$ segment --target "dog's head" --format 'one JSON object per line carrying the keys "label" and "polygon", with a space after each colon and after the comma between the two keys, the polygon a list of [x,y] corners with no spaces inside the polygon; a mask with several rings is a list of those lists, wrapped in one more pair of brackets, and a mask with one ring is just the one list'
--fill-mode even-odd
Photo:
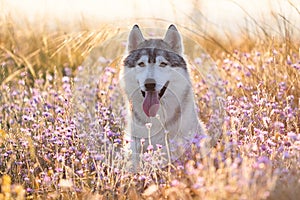
{"label": "dog's head", "polygon": [[[141,97],[143,98],[143,110],[148,117],[152,117],[156,115],[160,105],[160,101],[168,91],[169,87],[175,82],[177,76],[183,73],[186,73],[187,67],[182,55],[183,51],[183,47],[180,34],[174,25],[170,25],[163,39],[145,39],[142,34],[142,33],[136,24],[132,29],[129,35],[127,48],[128,54],[124,61],[125,73],[129,76],[124,84],[130,85],[135,84],[139,88]],[[131,88],[135,90],[138,88]]]}

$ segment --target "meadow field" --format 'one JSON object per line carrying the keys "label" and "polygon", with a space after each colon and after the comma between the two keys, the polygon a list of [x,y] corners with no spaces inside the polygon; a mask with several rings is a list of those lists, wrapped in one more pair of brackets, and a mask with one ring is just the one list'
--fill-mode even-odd
{"label": "meadow field", "polygon": [[[125,20],[93,22],[83,16],[75,18],[67,23],[60,19],[50,18],[50,22],[44,18],[39,18],[34,22],[25,15],[5,10],[5,1],[1,1],[0,40],[0,200],[19,199],[169,199],[256,200],[260,199],[277,200],[300,200],[300,28],[298,22],[300,18],[300,9],[296,1],[285,1],[287,6],[296,13],[292,19],[274,9],[270,16],[272,24],[267,21],[260,22],[249,12],[244,26],[240,26],[232,31],[224,31],[203,18],[200,4],[193,4],[194,7],[184,20],[155,17],[138,17]],[[146,36],[161,37],[168,26],[173,22],[182,34],[197,104],[199,108],[199,116],[205,123],[210,135],[215,136],[216,143],[204,157],[201,153],[201,141],[197,139],[191,141],[191,147],[184,158],[177,162],[162,166],[160,159],[160,152],[149,149],[142,155],[143,161],[140,171],[132,172],[126,167],[129,159],[122,145],[127,142],[123,139],[126,116],[123,97],[119,90],[118,79],[129,31],[137,22]],[[177,8],[172,8],[176,13],[181,11]],[[241,8],[242,12],[247,13],[247,9]]]}

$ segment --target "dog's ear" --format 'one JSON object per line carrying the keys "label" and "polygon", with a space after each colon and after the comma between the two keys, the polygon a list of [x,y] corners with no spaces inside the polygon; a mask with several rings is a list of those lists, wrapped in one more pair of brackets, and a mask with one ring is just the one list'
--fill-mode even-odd
{"label": "dog's ear", "polygon": [[181,54],[183,53],[183,47],[181,37],[178,31],[174,25],[172,23],[169,27],[163,40],[170,45],[170,46],[176,53]]}
{"label": "dog's ear", "polygon": [[132,51],[133,50],[137,49],[137,48],[139,45],[140,44],[145,41],[145,40],[140,29],[138,25],[134,25],[129,35],[127,48],[128,52]]}

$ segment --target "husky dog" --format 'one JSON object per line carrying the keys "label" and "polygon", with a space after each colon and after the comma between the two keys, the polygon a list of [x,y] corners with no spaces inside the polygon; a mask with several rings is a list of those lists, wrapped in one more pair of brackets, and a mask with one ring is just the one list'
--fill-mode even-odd
{"label": "husky dog", "polygon": [[127,47],[127,56],[124,60],[124,65],[120,73],[120,84],[125,94],[127,106],[127,124],[125,136],[129,142],[132,153],[133,166],[137,169],[140,159],[140,153],[145,152],[149,144],[153,149],[162,148],[166,160],[173,161],[182,156],[191,143],[196,134],[201,135],[206,135],[205,127],[202,122],[198,119],[191,82],[186,61],[183,57],[183,46],[179,32],[174,25],[170,25],[163,39],[145,39],[137,24],[132,29],[129,35]]}

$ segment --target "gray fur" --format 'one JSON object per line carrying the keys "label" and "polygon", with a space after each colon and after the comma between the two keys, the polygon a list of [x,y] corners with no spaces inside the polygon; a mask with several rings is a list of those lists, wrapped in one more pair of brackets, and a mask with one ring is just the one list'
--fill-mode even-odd
{"label": "gray fur", "polygon": [[129,55],[125,58],[124,62],[124,66],[127,67],[131,68],[136,66],[136,62],[140,59],[141,56],[146,55],[149,57],[148,63],[154,63],[156,62],[156,58],[158,55],[163,57],[169,62],[171,67],[180,67],[186,69],[187,69],[185,59],[184,61],[183,57],[173,52],[161,49],[155,48],[141,48],[143,49],[139,49],[131,51]]}

